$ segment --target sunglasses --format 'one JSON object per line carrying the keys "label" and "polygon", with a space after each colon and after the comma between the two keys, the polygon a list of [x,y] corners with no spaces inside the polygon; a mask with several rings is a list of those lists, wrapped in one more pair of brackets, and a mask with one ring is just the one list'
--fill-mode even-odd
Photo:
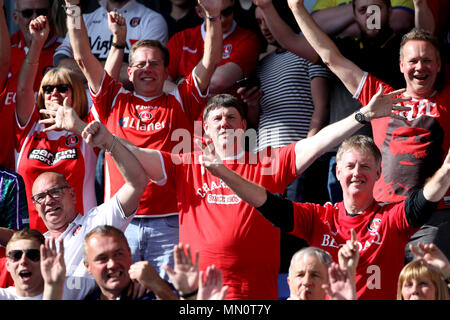
{"label": "sunglasses", "polygon": [[34,13],[36,13],[36,16],[42,16],[40,15],[46,16],[48,15],[49,9],[47,8],[39,8],[35,9],[30,9],[18,10],[22,15],[22,17],[27,19],[33,16]]}
{"label": "sunglasses", "polygon": [[225,17],[231,15],[234,11],[234,9],[232,5],[226,8],[221,11],[221,16]]}
{"label": "sunglasses", "polygon": [[59,200],[62,196],[64,191],[63,190],[71,187],[67,186],[62,186],[60,187],[55,187],[48,190],[47,191],[36,194],[31,197],[31,200],[39,204],[42,204],[47,196],[48,195],[54,200]]}
{"label": "sunglasses", "polygon": [[45,94],[50,94],[54,91],[55,87],[59,93],[66,93],[68,90],[70,86],[69,84],[60,84],[56,85],[44,85],[42,88]]}
{"label": "sunglasses", "polygon": [[25,250],[10,250],[7,255],[8,257],[9,258],[15,262],[19,261],[22,257],[23,253],[25,253],[25,256],[30,260],[34,262],[38,262],[40,259],[40,250],[38,249],[27,249]]}

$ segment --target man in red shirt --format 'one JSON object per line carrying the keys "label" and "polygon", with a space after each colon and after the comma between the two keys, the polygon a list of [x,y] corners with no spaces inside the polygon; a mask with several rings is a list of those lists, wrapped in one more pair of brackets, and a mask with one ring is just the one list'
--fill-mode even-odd
{"label": "man in red shirt", "polygon": [[[91,114],[102,122],[111,132],[120,137],[131,141],[142,148],[150,148],[172,152],[178,143],[172,136],[176,130],[188,132],[192,137],[194,122],[200,115],[206,101],[210,80],[219,61],[222,47],[222,35],[220,19],[221,0],[203,0],[200,4],[208,17],[206,24],[205,44],[203,57],[188,76],[172,91],[167,94],[163,92],[163,85],[168,76],[169,56],[166,48],[158,41],[144,40],[136,42],[130,50],[128,71],[129,79],[135,88],[133,92],[125,90],[121,84],[111,78],[91,51],[87,32],[82,18],[73,13],[78,5],[78,0],[66,1],[68,20],[68,32],[75,59],[88,81],[93,103]],[[159,185],[149,182],[141,200],[136,216],[128,227],[125,233],[133,253],[133,261],[149,260],[165,279],[169,279],[161,268],[164,264],[173,266],[173,248],[178,242],[178,210],[173,188]],[[123,180],[111,158],[106,154],[105,175],[105,199],[111,198],[123,184]],[[120,28],[113,31],[113,45],[110,54],[123,53],[123,39],[118,38],[125,33]],[[186,147],[191,147],[192,139],[188,139]]]}
{"label": "man in red shirt", "polygon": [[370,300],[395,299],[396,295],[398,276],[404,265],[404,249],[411,235],[427,220],[450,185],[450,149],[443,164],[423,188],[414,190],[405,201],[386,205],[376,202],[373,197],[374,186],[381,173],[381,153],[371,138],[363,135],[356,135],[344,141],[337,152],[337,175],[343,190],[343,201],[335,204],[328,203],[324,205],[309,203],[296,203],[274,194],[254,182],[244,179],[239,173],[232,170],[216,155],[205,148],[202,162],[212,174],[220,178],[243,200],[257,209],[270,222],[284,232],[288,232],[305,240],[312,246],[321,248],[329,252],[335,261],[338,256],[338,250],[349,240],[352,228],[356,231],[356,239],[360,253],[359,263],[356,270],[356,286],[358,299]]}
{"label": "man in red shirt", "polygon": [[[234,86],[236,81],[244,77],[248,77],[255,68],[259,58],[260,48],[260,43],[257,35],[250,31],[239,26],[233,18],[233,12],[234,0],[224,0],[220,15],[223,37],[223,46],[222,59],[212,77],[210,87],[210,94],[215,94],[228,92]],[[205,22],[199,26],[181,31],[172,36],[166,46],[169,50],[171,63],[168,70],[169,74],[169,79],[177,83],[188,75],[200,60],[202,56],[205,38],[205,27],[207,16],[199,5],[196,8],[198,14],[202,17]]]}
{"label": "man in red shirt", "polygon": [[[450,147],[450,112],[449,108],[450,94],[450,84],[445,84],[441,90],[437,87],[437,80],[442,64],[437,39],[430,33],[421,29],[414,29],[404,35],[400,47],[399,67],[406,81],[406,90],[402,95],[413,99],[401,104],[408,107],[408,112],[399,112],[406,120],[384,118],[373,121],[372,125],[374,141],[383,155],[381,178],[375,183],[374,196],[376,201],[391,203],[405,200],[413,190],[424,186],[426,180],[436,172]],[[365,105],[382,85],[386,92],[393,91],[392,87],[360,68],[342,55],[332,40],[318,27],[305,8],[302,0],[289,0],[290,7],[306,39],[323,61],[340,79],[353,96]],[[434,243],[448,256],[450,256],[450,189],[444,194],[436,210],[420,231],[411,238],[411,242]],[[414,4],[421,6],[419,11],[425,13],[426,1]],[[413,258],[408,248],[405,253],[407,261]]]}

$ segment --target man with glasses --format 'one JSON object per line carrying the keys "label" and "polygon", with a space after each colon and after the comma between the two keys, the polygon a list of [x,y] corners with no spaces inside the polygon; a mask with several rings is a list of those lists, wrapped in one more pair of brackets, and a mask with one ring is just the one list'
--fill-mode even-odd
{"label": "man with glasses", "polygon": [[63,299],[82,299],[95,287],[95,281],[87,272],[83,264],[83,254],[82,243],[85,235],[98,225],[111,225],[124,231],[133,218],[139,203],[142,193],[147,185],[148,179],[136,157],[118,141],[117,137],[106,131],[103,125],[94,120],[85,128],[81,134],[88,144],[105,150],[111,157],[119,169],[119,173],[125,182],[112,198],[82,215],[78,213],[76,206],[76,196],[75,191],[68,183],[64,175],[54,172],[45,172],[38,176],[34,182],[32,189],[32,200],[39,215],[44,222],[48,230],[44,235],[47,238],[57,239],[63,242],[67,269]]}
{"label": "man with glasses", "polygon": [[45,241],[44,237],[39,231],[32,229],[24,229],[14,233],[6,247],[7,254],[6,267],[14,281],[14,286],[0,289],[0,300],[27,300],[58,299],[62,295],[65,266],[63,255],[63,248],[59,255],[55,242]]}
{"label": "man with glasses", "polygon": [[[92,12],[83,14],[83,17],[89,36],[90,45],[92,52],[100,61],[105,62],[111,49],[116,46],[123,47],[124,53],[119,79],[130,89],[127,74],[127,61],[129,50],[136,41],[147,39],[157,40],[166,45],[168,38],[168,30],[166,21],[161,14],[153,10],[134,0],[102,0],[98,2],[100,6]],[[54,66],[67,67],[78,72],[82,75],[74,58],[73,52],[68,34],[66,34],[63,42],[57,49],[54,54]],[[116,44],[112,39],[112,33],[108,26],[108,21],[107,17],[108,13],[114,11],[121,14],[125,19],[128,28],[125,41]]]}
{"label": "man with glasses", "polygon": [[[210,87],[210,94],[226,93],[230,93],[237,80],[250,75],[256,66],[259,58],[260,48],[260,43],[257,35],[252,32],[237,25],[233,18],[233,12],[234,0],[223,0],[220,13],[215,16],[210,16],[204,12],[200,6],[196,6],[197,14],[205,21],[202,25],[181,31],[175,34],[169,41],[167,45],[170,53],[170,59],[171,63],[168,70],[170,80],[176,83],[188,76],[201,58],[205,39],[205,28],[207,20],[220,20],[222,26],[223,40],[223,45],[222,60],[212,76]],[[167,88],[171,87],[168,82]]]}
{"label": "man with glasses", "polygon": [[[189,75],[170,93],[164,94],[163,87],[168,75],[169,54],[166,48],[157,40],[142,40],[135,43],[130,49],[129,58],[128,76],[134,88],[133,92],[125,90],[120,83],[112,79],[92,53],[84,21],[80,19],[80,26],[69,27],[68,32],[75,58],[88,81],[93,102],[91,113],[103,123],[112,132],[118,136],[132,142],[140,147],[162,150],[169,152],[190,151],[195,120],[200,117],[208,94],[208,87],[216,66],[219,62],[222,49],[222,33],[219,19],[207,20],[206,27],[204,53],[203,57]],[[161,267],[165,265],[173,266],[173,248],[178,242],[178,208],[174,189],[149,182],[141,200],[136,216],[125,231],[133,256],[133,261],[149,260],[164,279],[169,279]],[[106,155],[105,176],[105,199],[109,199],[124,183],[110,156]],[[200,4],[208,16],[216,17],[220,16],[221,0],[201,0]],[[184,133],[183,150],[175,149],[180,144],[179,140],[171,139],[175,131]],[[75,7],[79,4],[78,0],[67,0],[65,5]],[[117,37],[114,41],[123,41]],[[120,48],[111,48],[115,51]]]}

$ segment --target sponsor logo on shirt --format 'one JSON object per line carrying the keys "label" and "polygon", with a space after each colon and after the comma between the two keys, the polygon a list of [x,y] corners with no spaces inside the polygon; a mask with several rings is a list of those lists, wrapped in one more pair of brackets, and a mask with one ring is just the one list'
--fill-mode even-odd
{"label": "sponsor logo on shirt", "polygon": [[44,149],[32,149],[28,156],[29,159],[33,159],[41,162],[46,164],[50,166],[54,165],[60,161],[65,160],[73,160],[78,159],[77,149],[71,149],[60,151],[55,154],[48,150]]}
{"label": "sponsor logo on shirt", "polygon": [[165,121],[159,122],[146,123],[142,123],[141,120],[136,120],[135,118],[125,117],[124,117],[119,119],[119,126],[123,127],[124,128],[134,129],[140,131],[152,131],[161,130],[165,128],[166,127],[166,123]]}
{"label": "sponsor logo on shirt", "polygon": [[[91,49],[93,53],[97,58],[102,58],[100,59],[106,58],[109,51],[111,47],[112,41],[113,36],[112,35],[107,39],[102,39],[99,34],[95,39],[90,38],[89,36],[89,40],[91,44]],[[125,46],[125,50],[129,50],[128,44],[126,41]]]}
{"label": "sponsor logo on shirt", "polygon": [[210,203],[219,204],[223,204],[228,205],[237,204],[241,202],[241,199],[236,195],[235,194],[231,195],[210,194],[208,194],[207,198],[207,202]]}
{"label": "sponsor logo on shirt", "polygon": [[130,22],[130,26],[134,28],[138,26],[140,24],[141,18],[139,17],[135,17],[131,19]]}
{"label": "sponsor logo on shirt", "polygon": [[232,49],[232,45],[231,44],[227,44],[225,45],[224,45],[223,49],[223,53],[222,58],[225,59],[229,58],[231,54]]}

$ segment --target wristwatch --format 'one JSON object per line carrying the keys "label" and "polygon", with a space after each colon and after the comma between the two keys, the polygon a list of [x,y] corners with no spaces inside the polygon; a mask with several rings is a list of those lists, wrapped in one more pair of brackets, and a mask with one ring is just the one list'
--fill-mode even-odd
{"label": "wristwatch", "polygon": [[362,124],[364,124],[364,125],[369,123],[366,119],[364,115],[364,114],[359,111],[358,110],[355,114],[355,120]]}

